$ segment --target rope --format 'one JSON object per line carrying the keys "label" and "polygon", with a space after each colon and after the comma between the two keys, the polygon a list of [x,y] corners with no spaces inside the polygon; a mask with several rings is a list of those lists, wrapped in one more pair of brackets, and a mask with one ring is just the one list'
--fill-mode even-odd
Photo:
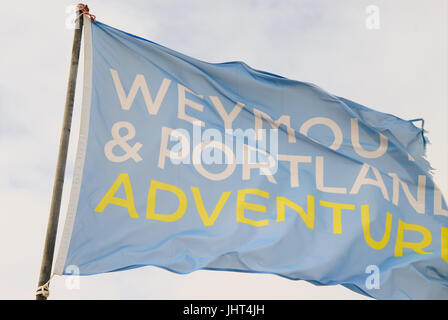
{"label": "rope", "polygon": [[81,14],[75,19],[75,23],[81,16],[85,15],[89,17],[92,21],[96,22],[96,16],[90,13],[89,12],[89,7],[87,5],[79,4],[77,6],[77,10],[81,12]]}
{"label": "rope", "polygon": [[36,291],[36,296],[39,295],[41,295],[47,298],[50,294],[49,288],[50,282],[55,275],[54,273],[47,282],[41,286],[38,287]]}

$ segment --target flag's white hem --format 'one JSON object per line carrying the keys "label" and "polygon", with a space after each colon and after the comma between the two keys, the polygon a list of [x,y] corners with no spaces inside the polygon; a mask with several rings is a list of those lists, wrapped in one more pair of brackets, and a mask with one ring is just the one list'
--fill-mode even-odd
{"label": "flag's white hem", "polygon": [[63,274],[75,220],[81,187],[84,164],[87,147],[89,127],[90,117],[92,86],[92,39],[91,22],[88,17],[83,16],[84,20],[83,22],[84,26],[83,30],[84,42],[84,62],[83,85],[83,92],[82,103],[81,120],[77,151],[75,159],[75,164],[72,185],[67,214],[59,248],[57,259],[55,264],[54,273],[59,275]]}

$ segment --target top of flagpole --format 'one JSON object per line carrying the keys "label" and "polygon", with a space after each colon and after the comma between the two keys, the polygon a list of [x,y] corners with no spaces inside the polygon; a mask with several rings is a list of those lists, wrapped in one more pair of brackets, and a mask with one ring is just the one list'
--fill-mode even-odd
{"label": "top of flagpole", "polygon": [[96,22],[96,16],[90,13],[88,5],[80,3],[80,4],[77,5],[77,11],[80,12],[79,16],[75,19],[76,23],[80,17],[84,15],[88,16],[92,22],[93,21]]}

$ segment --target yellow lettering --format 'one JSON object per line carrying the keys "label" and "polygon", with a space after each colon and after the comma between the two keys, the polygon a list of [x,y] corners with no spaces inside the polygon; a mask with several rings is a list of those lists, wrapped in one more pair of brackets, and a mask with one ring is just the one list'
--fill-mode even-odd
{"label": "yellow lettering", "polygon": [[355,205],[351,204],[346,204],[338,203],[323,201],[321,199],[320,204],[321,206],[326,207],[333,208],[333,233],[336,234],[341,234],[342,232],[342,221],[341,214],[342,210],[355,210]]}
{"label": "yellow lettering", "polygon": [[285,220],[285,205],[292,209],[298,212],[308,228],[314,229],[315,211],[315,204],[314,197],[308,194],[307,199],[307,205],[308,213],[306,213],[304,209],[294,202],[284,197],[278,196],[277,199],[277,222]]}
{"label": "yellow lettering", "polygon": [[249,210],[261,212],[266,212],[266,206],[262,205],[250,203],[245,202],[245,198],[246,194],[252,194],[260,196],[267,199],[269,198],[269,193],[258,189],[245,189],[241,190],[238,190],[237,199],[236,210],[237,215],[236,217],[238,222],[246,223],[253,226],[259,227],[268,225],[269,221],[266,219],[257,221],[249,219],[244,216],[244,210]]}
{"label": "yellow lettering", "polygon": [[392,214],[387,212],[386,220],[385,233],[380,241],[376,241],[371,237],[370,230],[370,222],[369,205],[362,205],[361,208],[362,226],[364,233],[364,237],[367,244],[371,247],[376,250],[381,250],[385,248],[389,241],[391,233],[392,221]]}
{"label": "yellow lettering", "polygon": [[448,264],[448,228],[446,227],[442,227],[441,230],[441,256]]}
{"label": "yellow lettering", "polygon": [[[138,214],[135,208],[132,188],[128,173],[121,173],[110,188],[94,210],[96,212],[103,212],[108,205],[111,204],[127,208],[129,214],[131,218],[139,218]],[[123,183],[126,199],[119,198],[113,197]]]}
{"label": "yellow lettering", "polygon": [[[155,180],[151,180],[151,182],[148,196],[147,209],[147,219],[151,219],[163,221],[168,222],[173,222],[178,220],[185,214],[187,207],[187,199],[185,193],[179,188],[173,185],[163,183]],[[174,213],[168,214],[161,214],[155,213],[155,209],[156,199],[157,190],[162,190],[169,191],[173,193],[177,196],[179,200],[179,204],[177,209]]]}
{"label": "yellow lettering", "polygon": [[[426,247],[431,243],[432,239],[432,235],[428,229],[422,226],[413,224],[408,224],[400,220],[399,220],[395,250],[395,256],[403,256],[403,248],[407,248],[412,249],[416,252],[422,254],[433,254],[430,252],[426,252],[422,249]],[[411,242],[403,242],[404,234],[405,229],[406,230],[420,232],[423,236],[423,240],[419,242],[415,243]]]}
{"label": "yellow lettering", "polygon": [[226,192],[223,192],[216,206],[213,211],[210,217],[204,207],[204,206],[201,194],[199,188],[191,186],[191,188],[194,198],[198,212],[205,226],[212,226],[216,220],[228,199],[231,193],[230,191]]}

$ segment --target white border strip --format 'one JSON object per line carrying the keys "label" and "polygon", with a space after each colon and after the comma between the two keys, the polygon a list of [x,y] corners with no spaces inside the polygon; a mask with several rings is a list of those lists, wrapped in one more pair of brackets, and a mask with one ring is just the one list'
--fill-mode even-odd
{"label": "white border strip", "polygon": [[92,35],[90,18],[84,15],[83,17],[84,31],[84,61],[83,90],[81,120],[77,151],[75,159],[75,165],[72,185],[67,214],[61,241],[55,266],[53,274],[62,275],[64,269],[74,225],[81,187],[83,171],[87,147],[89,128],[91,104],[92,86]]}

